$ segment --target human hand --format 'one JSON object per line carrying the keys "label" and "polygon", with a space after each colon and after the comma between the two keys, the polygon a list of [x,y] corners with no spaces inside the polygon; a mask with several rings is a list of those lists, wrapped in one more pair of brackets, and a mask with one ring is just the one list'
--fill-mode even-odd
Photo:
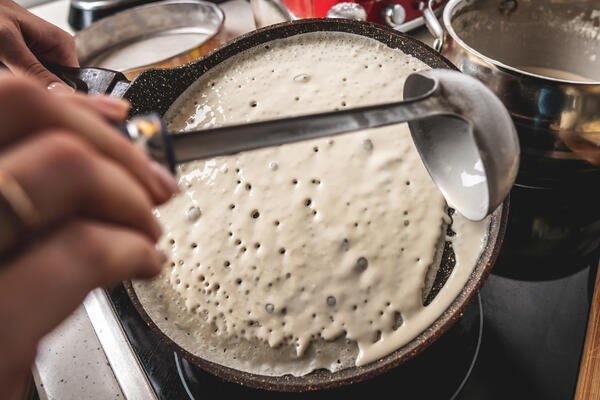
{"label": "human hand", "polygon": [[170,198],[176,189],[176,183],[166,170],[160,167],[111,127],[107,120],[117,121],[125,118],[129,106],[121,100],[70,94],[53,95],[25,79],[0,75],[0,172],[4,177],[4,189],[16,183],[31,202],[36,218],[22,218],[0,192],[0,399],[16,396],[35,356],[37,342],[78,306],[89,291],[98,286],[109,286],[125,279],[150,277],[159,272],[166,257],[154,248],[161,231],[153,216],[152,209]]}
{"label": "human hand", "polygon": [[0,61],[14,72],[18,71],[37,78],[46,88],[65,91],[72,91],[60,79],[45,68],[40,61],[49,62],[60,65],[75,67],[79,66],[76,54],[75,41],[71,35],[54,25],[34,15],[11,0],[0,0],[0,57]]}

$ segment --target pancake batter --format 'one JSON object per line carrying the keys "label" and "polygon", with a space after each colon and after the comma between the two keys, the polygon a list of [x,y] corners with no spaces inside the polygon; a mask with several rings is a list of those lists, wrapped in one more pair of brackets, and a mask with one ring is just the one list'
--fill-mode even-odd
{"label": "pancake batter", "polygon": [[[445,286],[428,307],[423,306],[424,283],[431,265],[435,272],[449,219],[444,199],[431,180],[415,149],[406,124],[338,136],[190,163],[179,167],[181,195],[155,212],[167,232],[161,246],[170,256],[172,265],[151,283],[137,282],[133,285],[148,314],[164,332],[188,351],[222,365],[264,375],[305,374],[322,367],[333,371],[374,361],[403,346],[429,326],[450,305],[465,284],[485,243],[488,222],[472,223],[457,215],[451,227],[458,233],[452,240],[458,263]],[[171,131],[195,129],[400,100],[406,75],[428,67],[417,59],[365,37],[332,32],[306,34],[270,42],[233,57],[206,73],[176,101],[165,117]]]}

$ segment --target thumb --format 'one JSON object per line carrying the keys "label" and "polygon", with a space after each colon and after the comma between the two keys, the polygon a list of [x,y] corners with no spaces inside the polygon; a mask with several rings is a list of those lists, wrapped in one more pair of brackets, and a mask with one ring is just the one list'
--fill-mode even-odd
{"label": "thumb", "polygon": [[33,78],[46,88],[58,92],[73,92],[73,89],[66,84],[59,78],[45,68],[22,40],[16,40],[8,44],[9,48],[4,52],[6,53],[4,63],[14,72],[20,72],[28,76]]}

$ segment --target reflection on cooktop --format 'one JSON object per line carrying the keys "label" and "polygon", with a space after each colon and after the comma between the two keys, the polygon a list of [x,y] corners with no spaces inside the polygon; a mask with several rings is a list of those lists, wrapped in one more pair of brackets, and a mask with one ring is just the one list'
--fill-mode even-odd
{"label": "reflection on cooktop", "polygon": [[510,208],[507,229],[499,258],[494,267],[494,274],[520,280],[554,280],[572,275],[591,264],[597,264],[600,248],[600,192],[591,191],[588,185],[571,183],[568,188],[537,189],[515,186],[510,193]]}

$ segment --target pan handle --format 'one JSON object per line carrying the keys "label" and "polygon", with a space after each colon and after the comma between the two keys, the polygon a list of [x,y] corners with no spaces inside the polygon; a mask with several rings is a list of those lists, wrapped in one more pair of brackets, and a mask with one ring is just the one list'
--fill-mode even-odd
{"label": "pan handle", "polygon": [[125,76],[120,72],[99,68],[80,68],[68,67],[55,64],[46,63],[45,67],[57,76],[75,90],[90,94],[109,94],[117,96],[121,96],[129,86],[129,82]]}
{"label": "pan handle", "polygon": [[425,23],[429,31],[434,38],[433,49],[439,53],[442,53],[446,40],[446,33],[443,27],[437,18],[433,10],[433,4],[435,0],[428,0],[426,5],[424,0],[419,3],[419,8],[422,12]]}

